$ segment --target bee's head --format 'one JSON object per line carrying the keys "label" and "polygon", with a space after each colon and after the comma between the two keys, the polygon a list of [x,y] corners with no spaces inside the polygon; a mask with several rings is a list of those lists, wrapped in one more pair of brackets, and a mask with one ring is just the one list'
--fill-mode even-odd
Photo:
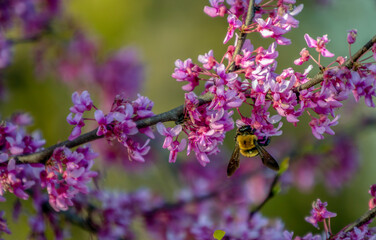
{"label": "bee's head", "polygon": [[254,133],[254,129],[250,126],[249,125],[245,125],[241,127],[240,127],[238,131],[241,133],[248,133],[252,134]]}

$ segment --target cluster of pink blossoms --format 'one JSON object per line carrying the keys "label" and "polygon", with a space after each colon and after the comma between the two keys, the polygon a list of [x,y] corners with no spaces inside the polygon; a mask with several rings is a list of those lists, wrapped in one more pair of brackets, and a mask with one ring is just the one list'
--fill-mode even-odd
{"label": "cluster of pink blossoms", "polygon": [[[0,25],[3,31],[13,31],[18,28],[20,28],[20,39],[28,39],[37,38],[42,32],[47,31],[52,20],[60,15],[61,9],[61,0],[34,0],[36,1],[22,0],[15,1],[11,0],[5,0],[0,3]],[[2,32],[0,35],[0,69],[6,67],[11,63],[12,58],[11,49],[12,45],[17,43],[18,39],[6,40]]]}
{"label": "cluster of pink blossoms", "polygon": [[248,2],[250,1],[236,0],[226,1],[229,6],[224,5],[224,0],[209,0],[211,6],[207,6],[204,8],[204,12],[211,17],[216,17],[218,16],[223,17],[228,14],[227,20],[229,24],[228,30],[224,42],[227,43],[234,35],[235,30],[238,29],[248,33],[255,32],[259,32],[263,38],[273,38],[279,45],[287,45],[291,43],[291,41],[283,36],[293,28],[297,28],[299,23],[294,17],[296,15],[304,8],[302,4],[290,11],[290,6],[296,2],[295,0],[287,0],[279,1],[273,5],[268,1],[258,0],[260,1],[254,1],[257,7],[255,10],[254,23],[248,26],[243,26],[248,9]]}
{"label": "cluster of pink blossoms", "polygon": [[9,121],[3,121],[0,125],[0,201],[6,201],[3,196],[5,192],[10,192],[22,199],[28,199],[29,195],[24,191],[35,185],[35,178],[29,175],[33,167],[37,168],[41,166],[17,165],[13,156],[17,155],[33,153],[41,149],[45,143],[45,140],[41,138],[40,134],[37,131],[30,135],[26,131],[25,127],[32,124],[32,118],[26,114],[15,114]]}
{"label": "cluster of pink blossoms", "polygon": [[90,170],[97,155],[93,153],[90,147],[81,147],[72,152],[72,151],[66,148],[60,148],[56,149],[46,165],[40,163],[22,164],[16,163],[17,155],[30,154],[41,150],[45,142],[37,131],[29,136],[24,128],[32,123],[31,117],[26,114],[16,114],[8,121],[4,121],[0,126],[0,200],[5,201],[3,195],[7,192],[11,192],[17,197],[25,200],[29,198],[29,193],[25,191],[33,188],[32,192],[42,191],[40,190],[46,187],[50,200],[50,204],[56,211],[63,210],[67,210],[72,204],[71,200],[77,193],[88,193],[87,184],[98,174]]}
{"label": "cluster of pink blossoms", "polygon": [[98,156],[88,147],[80,147],[73,151],[65,147],[55,149],[55,150],[51,158],[47,161],[45,170],[40,171],[41,186],[47,189],[49,196],[49,204],[57,211],[64,210],[62,211],[68,210],[68,207],[73,205],[72,198],[79,193],[87,194],[89,191],[87,183],[97,176],[98,173],[90,170],[94,163],[94,159]]}
{"label": "cluster of pink blossoms", "polygon": [[[85,125],[84,120],[90,120],[83,117],[84,112],[89,111],[93,108],[97,109],[94,114],[95,119],[99,126],[97,132],[97,136],[105,136],[106,139],[110,141],[116,140],[126,147],[128,151],[128,156],[130,160],[135,160],[140,162],[144,162],[144,155],[146,155],[150,149],[148,145],[149,141],[154,138],[154,134],[150,127],[145,127],[138,130],[136,122],[141,119],[148,118],[155,114],[152,112],[153,102],[146,97],[139,95],[137,99],[133,101],[127,100],[119,95],[115,99],[109,113],[105,115],[102,110],[98,109],[94,106],[89,94],[86,90],[80,94],[76,92],[72,95],[72,100],[74,104],[70,109],[70,113],[67,118],[68,123],[75,126],[73,129],[69,139],[73,140],[81,134],[81,128]],[[143,145],[130,137],[131,136],[136,134],[139,132],[145,134],[148,138]]]}
{"label": "cluster of pink blossoms", "polygon": [[[217,146],[222,143],[226,132],[233,129],[232,109],[236,109],[241,118],[236,122],[238,127],[249,124],[255,130],[255,134],[260,138],[281,135],[282,118],[296,126],[301,116],[306,113],[312,119],[309,123],[313,134],[317,139],[323,139],[325,134],[335,135],[332,127],[338,124],[339,115],[336,115],[335,110],[342,106],[342,102],[352,93],[357,102],[363,96],[368,107],[375,107],[371,97],[376,96],[375,88],[376,70],[375,64],[362,64],[354,71],[342,65],[346,62],[343,57],[339,57],[325,69],[320,63],[320,56],[327,57],[335,56],[325,47],[329,41],[328,36],[319,37],[315,40],[306,34],[305,39],[309,48],[314,48],[319,55],[318,61],[304,48],[301,53],[302,57],[296,60],[295,64],[300,65],[310,59],[316,62],[323,71],[323,80],[318,87],[313,86],[299,90],[300,86],[310,81],[308,75],[313,66],[308,66],[303,73],[297,72],[290,68],[285,69],[280,73],[276,72],[278,55],[277,44],[287,44],[291,43],[281,36],[293,27],[298,26],[298,21],[292,17],[301,11],[302,6],[295,8],[293,12],[289,12],[289,6],[296,1],[279,1],[274,10],[264,9],[263,1],[256,1],[256,11],[253,24],[241,27],[243,32],[260,32],[263,37],[274,37],[276,42],[271,44],[267,49],[260,47],[255,49],[249,40],[245,42],[240,54],[234,56],[235,46],[230,46],[221,61],[216,60],[212,50],[197,58],[202,65],[195,64],[191,59],[175,61],[176,68],[171,77],[186,84],[181,88],[186,91],[184,121],[182,128],[165,130],[160,127],[161,134],[174,141],[166,140],[163,147],[170,150],[170,163],[175,161],[177,152],[183,151],[186,144],[188,155],[191,150],[195,151],[198,161],[203,165],[209,162],[208,155],[215,154],[219,151]],[[247,5],[246,1],[228,1],[229,9],[224,5],[222,0],[211,0],[212,7],[206,7],[204,11],[212,17],[228,14],[234,24],[229,27],[229,34],[244,23],[244,16]],[[204,82],[205,89],[203,93],[212,95],[212,99],[209,103],[199,104],[200,100],[193,91],[199,86],[200,82]],[[250,106],[250,111],[243,115],[240,111],[239,107],[246,104]],[[356,30],[349,32],[349,43],[355,42]],[[178,140],[181,131],[187,135],[187,140]],[[235,71],[228,71],[233,63]],[[271,115],[272,109],[276,111],[278,115]],[[329,67],[335,63],[340,67]],[[262,18],[266,14],[266,21]],[[228,65],[223,63],[227,59]]]}

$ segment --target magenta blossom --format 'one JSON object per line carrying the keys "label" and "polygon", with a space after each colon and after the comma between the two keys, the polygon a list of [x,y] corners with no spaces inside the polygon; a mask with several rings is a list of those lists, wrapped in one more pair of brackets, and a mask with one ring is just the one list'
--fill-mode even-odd
{"label": "magenta blossom", "polygon": [[90,97],[90,96],[89,92],[85,90],[81,94],[81,96],[78,92],[74,92],[72,95],[72,101],[74,105],[74,106],[70,108],[70,111],[73,113],[83,113],[86,111],[90,111],[93,106],[93,103]]}
{"label": "magenta blossom", "polygon": [[294,64],[297,65],[302,65],[302,64],[310,59],[310,55],[308,50],[305,49],[307,48],[303,48],[300,53],[301,57],[298,59],[294,60]]}
{"label": "magenta blossom", "polygon": [[192,61],[190,58],[184,61],[184,62],[179,59],[175,61],[175,65],[176,67],[172,76],[174,78],[178,81],[186,81],[189,83],[182,87],[183,90],[188,91],[193,91],[195,87],[199,85],[199,74],[202,70],[198,67],[198,65],[192,63]]}
{"label": "magenta blossom", "polygon": [[95,154],[87,147],[80,147],[75,151],[72,152],[70,149],[63,147],[55,149],[54,153],[46,165],[46,169],[40,172],[41,186],[46,188],[49,195],[49,202],[51,206],[55,211],[66,210],[73,205],[72,199],[79,193],[87,194],[88,190],[87,183],[97,176],[96,172],[91,171],[91,168],[94,163],[94,158],[96,158],[98,154]]}
{"label": "magenta blossom", "polygon": [[318,224],[318,222],[321,222],[325,220],[323,219],[335,217],[338,214],[330,212],[326,209],[327,204],[326,202],[322,203],[320,199],[316,199],[318,200],[312,204],[311,216],[305,218],[306,221],[310,223],[314,226],[319,229]]}
{"label": "magenta blossom", "polygon": [[350,81],[351,82],[353,86],[353,90],[352,90],[355,100],[358,102],[361,96],[365,96],[365,102],[368,107],[375,107],[375,105],[372,98],[376,96],[376,93],[374,83],[374,76],[368,75],[370,76],[361,77],[358,72],[351,72],[351,76]]}
{"label": "magenta blossom", "polygon": [[102,111],[103,110],[98,110],[96,111],[95,112],[95,118],[99,125],[97,133],[97,136],[105,135],[107,132],[107,125],[111,123],[114,119],[112,114],[104,115]]}
{"label": "magenta blossom", "polygon": [[218,16],[223,17],[227,11],[227,9],[225,5],[223,3],[224,0],[209,0],[211,7],[207,6],[204,7],[204,12],[211,17],[216,17]]}
{"label": "magenta blossom", "polygon": [[204,68],[208,70],[211,70],[217,63],[216,59],[215,59],[213,54],[213,50],[211,50],[207,53],[204,54],[206,55],[199,55],[198,57],[198,61],[202,63]]}
{"label": "magenta blossom", "polygon": [[227,20],[229,24],[228,30],[225,38],[223,43],[225,44],[233,37],[235,30],[241,27],[242,26],[242,22],[234,15],[229,15],[227,19]]}
{"label": "magenta blossom", "polygon": [[[169,161],[170,163],[176,161],[177,153],[182,151],[185,149],[186,145],[186,140],[185,138],[183,139],[179,142],[177,138],[182,130],[182,126],[181,125],[177,125],[173,128],[166,128],[162,123],[158,123],[157,125],[157,129],[159,133],[165,137],[163,148],[167,148],[170,152]],[[176,139],[175,140],[172,138],[176,137]]]}
{"label": "magenta blossom", "polygon": [[74,140],[75,139],[79,136],[81,135],[81,128],[85,126],[85,124],[83,120],[83,116],[82,113],[76,113],[73,117],[73,113],[70,113],[67,117],[66,119],[69,124],[75,126],[72,131],[68,139],[70,140]]}
{"label": "magenta blossom", "polygon": [[326,49],[326,45],[329,41],[327,37],[327,35],[325,35],[322,37],[318,37],[316,41],[307,34],[305,34],[304,37],[309,48],[315,48],[317,52],[319,52],[322,56],[327,57],[332,57],[335,55]]}
{"label": "magenta blossom", "polygon": [[357,34],[357,30],[355,29],[350,30],[348,31],[347,40],[349,44],[354,44],[356,40]]}
{"label": "magenta blossom", "polygon": [[326,133],[332,135],[334,135],[335,134],[333,130],[330,127],[338,124],[338,120],[340,116],[341,115],[338,115],[332,120],[329,119],[327,115],[320,115],[319,119],[315,118],[312,118],[311,122],[308,124],[311,126],[313,135],[318,139],[322,139],[324,138],[323,134]]}

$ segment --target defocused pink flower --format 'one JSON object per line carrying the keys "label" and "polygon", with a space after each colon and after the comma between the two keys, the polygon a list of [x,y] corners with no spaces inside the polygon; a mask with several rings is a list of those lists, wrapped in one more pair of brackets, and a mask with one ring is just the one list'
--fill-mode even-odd
{"label": "defocused pink flower", "polygon": [[121,94],[131,99],[136,97],[138,92],[140,92],[142,84],[144,83],[145,77],[144,75],[145,71],[144,66],[141,62],[139,55],[135,48],[123,48],[113,54],[114,55],[109,56],[105,63],[99,65],[97,68],[96,80],[102,88],[105,99],[106,97],[106,102],[113,101],[114,96]]}
{"label": "defocused pink flower", "polygon": [[5,35],[4,37],[3,34],[0,33],[0,69],[2,69],[10,65],[13,55],[11,49],[11,45],[9,41],[5,39]]}

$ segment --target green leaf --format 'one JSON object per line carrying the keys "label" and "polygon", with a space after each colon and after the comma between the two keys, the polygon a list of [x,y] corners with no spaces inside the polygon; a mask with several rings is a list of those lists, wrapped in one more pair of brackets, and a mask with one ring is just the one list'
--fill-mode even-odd
{"label": "green leaf", "polygon": [[279,182],[273,187],[272,191],[273,195],[274,196],[280,193],[281,189],[281,184]]}
{"label": "green leaf", "polygon": [[280,169],[278,173],[280,175],[282,175],[289,167],[289,162],[290,158],[288,157],[287,157],[281,162],[280,167]]}
{"label": "green leaf", "polygon": [[214,238],[218,240],[221,240],[225,235],[225,231],[221,230],[215,230],[214,234],[213,235]]}

